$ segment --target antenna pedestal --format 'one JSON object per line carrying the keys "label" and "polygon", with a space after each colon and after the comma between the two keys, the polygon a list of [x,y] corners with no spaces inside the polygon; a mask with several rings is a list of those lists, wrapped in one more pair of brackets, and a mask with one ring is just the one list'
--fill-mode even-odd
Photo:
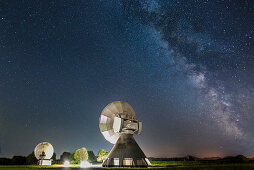
{"label": "antenna pedestal", "polygon": [[103,162],[102,166],[107,167],[146,167],[151,165],[150,161],[147,159],[144,153],[138,145],[135,140],[132,134],[121,134],[115,145],[113,147],[105,161]]}
{"label": "antenna pedestal", "polygon": [[38,165],[51,165],[51,159],[41,159],[38,161]]}

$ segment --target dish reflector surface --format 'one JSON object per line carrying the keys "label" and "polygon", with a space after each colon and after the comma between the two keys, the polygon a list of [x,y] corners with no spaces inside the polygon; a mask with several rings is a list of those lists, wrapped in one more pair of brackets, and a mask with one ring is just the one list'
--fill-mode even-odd
{"label": "dish reflector surface", "polygon": [[54,151],[53,147],[50,143],[46,142],[41,142],[43,143],[40,143],[35,147],[34,152],[35,156],[37,159],[37,160],[41,159],[41,155],[45,155],[44,154],[46,155],[42,158],[45,159],[51,159],[51,158],[53,155]]}
{"label": "dish reflector surface", "polygon": [[134,110],[127,102],[120,101],[116,101],[107,105],[103,110],[100,117],[99,124],[100,130],[106,140],[108,140],[110,143],[115,144],[121,134],[114,132],[113,127],[114,120],[115,116],[118,116],[125,119],[129,119],[136,120],[136,114]]}

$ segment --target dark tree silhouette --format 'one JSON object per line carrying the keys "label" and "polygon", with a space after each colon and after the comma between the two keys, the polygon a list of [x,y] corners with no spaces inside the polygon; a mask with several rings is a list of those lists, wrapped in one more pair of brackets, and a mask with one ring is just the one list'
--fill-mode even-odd
{"label": "dark tree silhouette", "polygon": [[38,160],[36,158],[34,154],[34,150],[33,152],[29,154],[26,158],[26,164],[30,165],[34,165],[37,164]]}
{"label": "dark tree silhouette", "polygon": [[87,151],[88,153],[88,162],[96,162],[96,157],[93,151]]}
{"label": "dark tree silhouette", "polygon": [[69,152],[63,152],[61,156],[60,155],[60,160],[63,164],[64,161],[71,161],[71,153]]}

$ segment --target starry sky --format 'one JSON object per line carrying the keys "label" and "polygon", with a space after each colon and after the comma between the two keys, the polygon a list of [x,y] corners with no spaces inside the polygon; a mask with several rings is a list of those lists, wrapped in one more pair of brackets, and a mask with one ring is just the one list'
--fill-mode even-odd
{"label": "starry sky", "polygon": [[138,119],[143,122],[143,133],[139,136],[134,136],[147,156],[162,157],[184,156],[189,154],[201,157],[222,156],[242,154],[249,156],[254,155],[254,9],[254,2],[250,0],[197,0],[193,1],[181,0],[106,0],[102,1],[92,0],[50,0],[46,1],[34,0],[0,0],[0,149],[0,156],[28,155],[40,141],[48,141],[53,145],[58,156],[65,151],[73,152],[80,147],[84,147],[97,153],[98,149],[103,148],[110,150],[112,146],[101,134],[98,127],[100,113],[107,104],[117,100],[123,100],[132,105],[137,114]]}

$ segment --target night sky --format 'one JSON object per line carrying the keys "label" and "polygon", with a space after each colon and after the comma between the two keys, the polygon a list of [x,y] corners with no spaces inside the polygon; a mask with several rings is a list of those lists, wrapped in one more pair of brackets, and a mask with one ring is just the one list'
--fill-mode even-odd
{"label": "night sky", "polygon": [[139,136],[134,136],[147,156],[164,157],[184,156],[189,154],[202,157],[219,156],[242,154],[249,156],[254,156],[254,2],[250,0],[192,0],[106,0],[102,1],[88,0],[0,0],[0,142],[1,150],[0,157],[18,155],[28,155],[39,142],[47,141],[52,144],[58,156],[65,151],[73,152],[83,146],[97,153],[98,149],[103,148],[110,150],[112,146],[102,135],[99,130],[99,117],[101,112],[106,105],[117,100],[123,100],[132,105],[137,114],[138,119],[143,122],[143,133]]}

